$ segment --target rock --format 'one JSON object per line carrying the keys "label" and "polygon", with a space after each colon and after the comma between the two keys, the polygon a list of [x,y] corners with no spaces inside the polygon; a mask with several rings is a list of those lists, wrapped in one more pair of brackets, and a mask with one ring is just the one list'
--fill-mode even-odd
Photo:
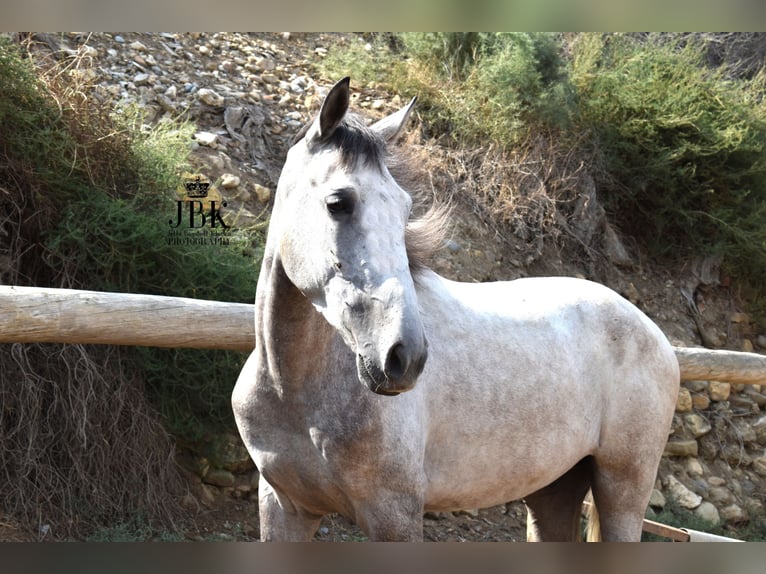
{"label": "rock", "polygon": [[689,457],[686,462],[686,470],[690,477],[700,477],[704,475],[704,470],[702,465],[699,460],[700,459]]}
{"label": "rock", "polygon": [[703,393],[696,393],[692,395],[692,405],[694,409],[699,410],[704,410],[708,408],[710,404],[710,399],[707,393],[705,392]]}
{"label": "rock", "polygon": [[671,474],[667,479],[667,491],[671,498],[680,506],[687,509],[692,510],[698,507],[702,503],[702,498],[690,490],[673,476]]}
{"label": "rock", "polygon": [[724,486],[711,486],[708,491],[708,495],[707,497],[709,501],[717,505],[722,506],[732,503],[735,499],[733,493],[729,489]]}
{"label": "rock", "polygon": [[691,394],[689,390],[683,387],[679,389],[678,397],[676,405],[676,412],[687,412],[691,411],[692,407],[692,398]]}
{"label": "rock", "polygon": [[604,233],[603,237],[604,245],[604,250],[607,258],[617,266],[630,267],[636,266],[627,249],[614,228],[608,222],[604,221]]}
{"label": "rock", "polygon": [[246,448],[242,442],[239,436],[232,433],[225,433],[215,437],[205,448],[205,453],[215,467],[233,473],[240,474],[244,472],[248,472],[255,466]]}
{"label": "rock", "polygon": [[762,445],[766,445],[766,416],[761,416],[758,420],[751,424],[751,428],[755,433],[757,442]]}
{"label": "rock", "polygon": [[665,497],[660,490],[654,489],[653,490],[650,497],[648,506],[653,508],[662,509],[665,507],[666,501]]}
{"label": "rock", "polygon": [[686,426],[695,438],[698,438],[708,433],[712,430],[712,427],[708,420],[699,414],[696,413],[686,414],[684,418]]}
{"label": "rock", "polygon": [[762,477],[766,477],[766,455],[754,459],[752,463],[752,468],[755,473]]}
{"label": "rock", "polygon": [[129,45],[131,49],[132,49],[139,52],[146,52],[147,48],[144,44],[139,41],[134,41]]}
{"label": "rock", "polygon": [[260,203],[267,203],[270,201],[272,193],[270,189],[262,185],[255,183],[254,186],[254,190],[257,198]]}
{"label": "rock", "polygon": [[230,487],[234,485],[235,481],[235,477],[231,472],[224,469],[211,468],[203,478],[203,482],[210,485],[222,487]]}
{"label": "rock", "polygon": [[689,389],[693,393],[705,392],[708,388],[708,381],[691,380],[683,382],[683,386]]}
{"label": "rock", "polygon": [[710,381],[709,383],[708,390],[711,401],[719,402],[728,400],[730,395],[731,387],[729,383],[718,381]]}
{"label": "rock", "polygon": [[238,176],[228,173],[221,175],[221,186],[225,189],[234,189],[240,185],[240,179]]}
{"label": "rock", "polygon": [[210,132],[202,131],[195,133],[194,138],[199,144],[204,146],[211,147],[215,146],[218,140],[218,136]]}
{"label": "rock", "polygon": [[206,88],[202,88],[197,91],[197,96],[200,101],[207,105],[215,107],[220,107],[224,105],[224,98],[213,90]]}
{"label": "rock", "polygon": [[667,441],[663,455],[666,456],[685,456],[698,457],[698,445],[696,440],[679,440],[677,441]]}
{"label": "rock", "polygon": [[748,513],[739,506],[735,504],[732,504],[723,508],[719,512],[720,518],[727,523],[732,524],[741,524],[746,523],[749,519]]}
{"label": "rock", "polygon": [[704,522],[708,523],[712,526],[717,526],[720,522],[720,516],[718,510],[715,505],[707,501],[703,501],[694,511],[694,515]]}
{"label": "rock", "polygon": [[754,350],[754,346],[751,340],[744,338],[742,341],[742,351],[745,352],[753,352]]}
{"label": "rock", "polygon": [[756,342],[755,340],[756,345],[762,349],[766,349],[766,335],[760,334],[756,337]]}

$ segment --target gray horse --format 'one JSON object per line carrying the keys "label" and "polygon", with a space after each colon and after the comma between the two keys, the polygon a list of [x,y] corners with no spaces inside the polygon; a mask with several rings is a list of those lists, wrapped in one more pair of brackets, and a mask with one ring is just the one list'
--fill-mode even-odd
{"label": "gray horse", "polygon": [[643,518],[668,433],[679,388],[679,367],[672,348],[659,328],[634,306],[603,285],[572,278],[534,278],[492,283],[460,283],[447,280],[416,261],[425,227],[409,221],[412,199],[391,175],[388,145],[404,126],[415,101],[370,127],[348,113],[349,85],[347,77],[331,88],[316,119],[304,129],[289,152],[280,178],[256,295],[256,348],[246,363],[234,389],[232,403],[240,433],[261,474],[259,495],[262,540],[311,540],[324,514],[338,512],[355,521],[374,540],[421,541],[423,512],[487,507],[522,498],[528,509],[528,540],[575,540],[578,536],[582,500],[590,488],[599,514],[602,540],[639,541]]}

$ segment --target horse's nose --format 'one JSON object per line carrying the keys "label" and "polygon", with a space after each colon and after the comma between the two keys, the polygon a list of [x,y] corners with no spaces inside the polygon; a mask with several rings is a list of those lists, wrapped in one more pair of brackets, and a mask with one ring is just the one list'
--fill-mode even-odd
{"label": "horse's nose", "polygon": [[427,358],[427,349],[424,344],[423,349],[410,345],[406,345],[402,342],[398,342],[392,346],[387,355],[384,367],[385,376],[390,380],[398,381],[406,378],[413,380],[419,376],[423,369]]}

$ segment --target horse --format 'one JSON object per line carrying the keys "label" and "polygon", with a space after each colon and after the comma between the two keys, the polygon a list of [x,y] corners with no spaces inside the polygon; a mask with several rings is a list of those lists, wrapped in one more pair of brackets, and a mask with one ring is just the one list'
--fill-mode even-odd
{"label": "horse", "polygon": [[279,177],[255,298],[256,348],[245,362],[232,394],[232,406],[239,432],[260,473],[258,491],[261,541],[311,541],[324,515],[337,512],[355,522],[372,541],[422,541],[424,512],[484,508],[520,499],[527,505],[527,540],[579,540],[582,502],[590,490],[599,518],[602,541],[639,541],[645,512],[671,424],[680,384],[679,367],[671,345],[656,324],[630,302],[603,285],[580,278],[542,277],[483,283],[457,283],[439,275],[422,262],[422,246],[428,243],[428,226],[412,214],[413,197],[395,178],[393,145],[414,108],[415,98],[398,111],[368,126],[358,115],[349,112],[349,78],[342,79],[329,90],[316,117],[297,134]]}

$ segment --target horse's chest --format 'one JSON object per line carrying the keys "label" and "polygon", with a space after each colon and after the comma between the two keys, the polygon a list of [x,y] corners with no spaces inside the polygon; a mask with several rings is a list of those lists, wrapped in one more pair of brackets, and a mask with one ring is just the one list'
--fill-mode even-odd
{"label": "horse's chest", "polygon": [[270,393],[264,393],[258,398],[248,439],[250,452],[260,472],[272,486],[303,506],[319,511],[338,511],[345,504],[347,485],[358,481],[364,475],[371,472],[376,442],[373,438],[380,433],[374,417],[361,415],[358,407],[355,411],[336,402],[329,405],[318,400],[307,406],[304,401],[291,403]]}

